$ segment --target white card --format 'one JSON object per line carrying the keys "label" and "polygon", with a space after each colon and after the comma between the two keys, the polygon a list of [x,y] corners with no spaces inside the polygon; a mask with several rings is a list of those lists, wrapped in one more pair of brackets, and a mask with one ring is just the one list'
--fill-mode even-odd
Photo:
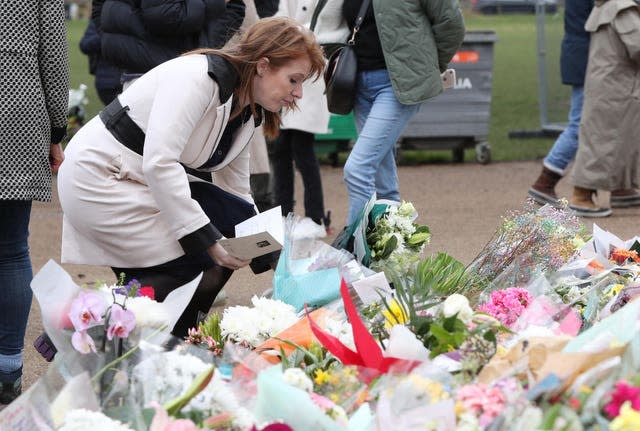
{"label": "white card", "polygon": [[281,207],[279,206],[258,214],[236,225],[235,230],[236,238],[267,232],[280,244],[284,244],[284,224],[282,220]]}
{"label": "white card", "polygon": [[381,300],[381,295],[386,298],[389,298],[394,294],[385,276],[384,272],[380,272],[366,278],[359,280],[353,282],[353,287],[360,298],[365,305],[377,301]]}

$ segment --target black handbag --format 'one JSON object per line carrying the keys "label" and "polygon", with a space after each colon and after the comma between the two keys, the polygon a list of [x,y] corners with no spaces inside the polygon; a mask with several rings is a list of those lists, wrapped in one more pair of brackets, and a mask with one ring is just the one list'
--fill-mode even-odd
{"label": "black handbag", "polygon": [[370,4],[370,0],[364,0],[361,6],[350,38],[348,42],[331,53],[324,75],[324,79],[326,88],[326,94],[329,112],[336,114],[345,115],[353,110],[356,91],[357,67],[357,57],[355,51],[355,37],[359,30],[364,18],[364,16]]}

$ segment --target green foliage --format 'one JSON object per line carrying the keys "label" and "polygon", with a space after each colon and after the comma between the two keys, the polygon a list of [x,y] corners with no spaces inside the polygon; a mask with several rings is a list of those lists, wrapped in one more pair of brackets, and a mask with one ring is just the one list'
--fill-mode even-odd
{"label": "green foliage", "polygon": [[222,319],[220,314],[214,312],[209,315],[204,321],[200,322],[198,328],[203,336],[213,338],[219,346],[222,346],[222,333],[220,325]]}
{"label": "green foliage", "polygon": [[316,342],[312,343],[308,350],[295,342],[274,337],[278,340],[296,349],[287,356],[284,350],[281,348],[278,356],[280,357],[283,371],[289,368],[301,368],[309,377],[313,379],[316,370],[327,370],[337,359]]}
{"label": "green foliage", "polygon": [[430,294],[445,296],[458,292],[461,286],[465,285],[467,277],[464,265],[451,256],[440,251],[436,256],[429,256],[418,264],[416,269],[414,282],[417,290]]}

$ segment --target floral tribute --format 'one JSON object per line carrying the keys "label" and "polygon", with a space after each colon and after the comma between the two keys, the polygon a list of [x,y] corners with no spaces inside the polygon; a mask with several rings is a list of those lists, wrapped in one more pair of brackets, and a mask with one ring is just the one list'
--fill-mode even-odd
{"label": "floral tribute", "polygon": [[496,318],[504,325],[508,327],[512,326],[532,301],[533,297],[526,289],[522,288],[513,287],[508,289],[492,291],[488,302],[483,304],[478,307],[478,311],[484,312]]}
{"label": "floral tribute", "polygon": [[[420,256],[430,239],[430,231],[428,226],[415,223],[417,213],[412,203],[403,201],[399,206],[388,205],[383,214],[376,214],[375,207],[369,217],[370,221],[366,236],[367,243],[371,251],[371,268],[378,271],[383,271],[389,275],[404,274],[411,271],[412,267],[420,260]],[[374,220],[372,225],[370,220]]]}
{"label": "floral tribute", "polygon": [[74,330],[71,341],[75,349],[84,354],[96,351],[95,342],[89,334],[89,329],[98,326],[104,326],[106,339],[111,340],[115,337],[121,339],[127,338],[136,326],[136,315],[127,306],[127,302],[140,297],[153,299],[154,292],[152,287],[142,287],[138,281],[134,279],[124,286],[118,286],[106,289],[110,290],[112,302],[109,303],[103,291],[80,291],[77,297],[72,302],[68,316]]}

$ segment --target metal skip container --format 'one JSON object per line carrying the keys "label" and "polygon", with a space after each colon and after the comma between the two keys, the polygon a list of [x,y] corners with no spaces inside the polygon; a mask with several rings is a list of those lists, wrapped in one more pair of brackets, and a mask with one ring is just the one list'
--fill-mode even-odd
{"label": "metal skip container", "polygon": [[400,149],[452,149],[454,162],[464,161],[464,150],[475,146],[477,162],[485,164],[491,161],[491,153],[488,141],[493,69],[493,47],[498,38],[493,30],[467,31],[462,45],[448,66],[456,70],[456,80],[454,88],[446,90],[438,96],[423,103],[420,109],[411,120],[402,133],[399,142]]}

